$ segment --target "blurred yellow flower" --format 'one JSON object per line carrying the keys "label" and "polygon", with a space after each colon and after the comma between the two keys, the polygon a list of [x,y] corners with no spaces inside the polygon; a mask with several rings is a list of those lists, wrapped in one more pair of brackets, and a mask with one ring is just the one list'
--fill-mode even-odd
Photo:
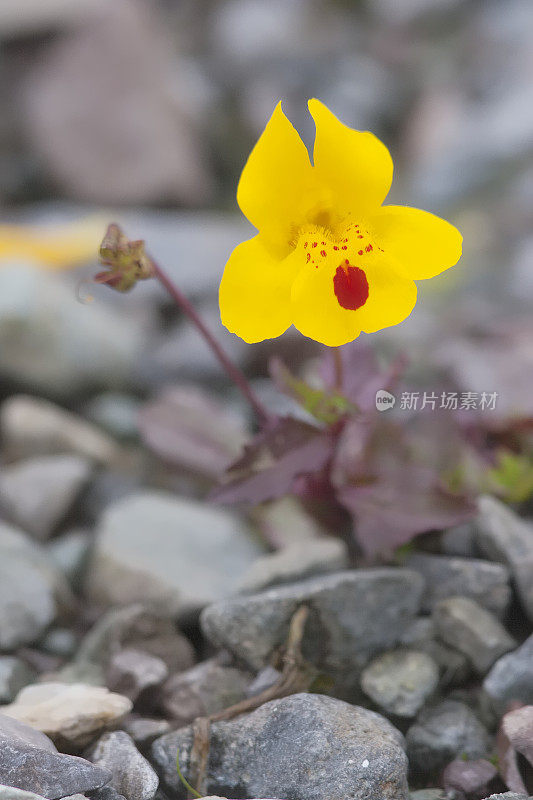
{"label": "blurred yellow flower", "polygon": [[95,260],[101,237],[102,217],[91,217],[70,224],[45,226],[17,224],[0,224],[0,265],[15,262],[30,262],[48,269],[67,269],[86,261]]}
{"label": "blurred yellow flower", "polygon": [[220,288],[221,321],[230,330],[249,343],[279,336],[292,324],[305,336],[334,347],[352,341],[362,332],[370,333],[400,323],[410,314],[417,300],[416,280],[429,278],[456,264],[461,255],[462,238],[457,229],[444,220],[420,209],[382,204],[392,183],[393,163],[386,146],[371,133],[353,130],[344,125],[316,98],[307,104],[317,127],[312,164],[303,141],[278,105],[243,169],[236,197],[243,213],[260,233],[236,247],[226,265]]}

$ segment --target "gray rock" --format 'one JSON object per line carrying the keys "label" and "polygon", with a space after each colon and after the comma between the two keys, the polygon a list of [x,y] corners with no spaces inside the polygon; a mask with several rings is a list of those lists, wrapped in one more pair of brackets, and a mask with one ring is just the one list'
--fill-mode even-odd
{"label": "gray rock", "polygon": [[47,558],[45,552],[20,531],[0,522],[0,650],[8,650],[36,641],[57,616],[61,606],[67,607],[71,601],[71,596],[63,578]]}
{"label": "gray rock", "polygon": [[13,656],[0,656],[0,705],[10,703],[14,698],[20,689],[32,682],[35,678],[35,673],[20,659]]}
{"label": "gray rock", "polygon": [[251,697],[259,695],[264,691],[269,688],[281,678],[281,672],[273,667],[269,665],[258,672],[254,679],[248,686],[246,692],[246,697]]}
{"label": "gray rock", "polygon": [[503,714],[511,701],[517,701],[525,705],[533,703],[533,635],[531,635],[519,648],[501,657],[494,665],[484,680],[483,688],[492,706],[498,715]]}
{"label": "gray rock", "polygon": [[[406,800],[408,793],[406,779],[407,763],[403,749],[403,736],[378,714],[325,696],[308,694],[298,694],[270,702],[250,714],[233,721],[216,723],[211,726],[211,745],[207,776],[207,791],[233,796],[254,797],[289,797],[293,800],[343,800]],[[192,741],[192,730],[188,728],[164,736],[156,741],[152,748],[153,761],[165,786],[180,798],[186,797],[176,773],[176,753],[179,748],[181,766],[187,775]]]}
{"label": "gray rock", "polygon": [[68,658],[73,655],[77,647],[78,641],[75,633],[69,628],[57,628],[50,629],[39,643],[40,648],[51,655],[55,655],[61,658]]}
{"label": "gray rock", "polygon": [[136,746],[142,750],[151,744],[155,739],[160,737],[170,731],[171,725],[167,720],[142,717],[135,714],[131,714],[121,722],[121,727],[133,740]]}
{"label": "gray rock", "polygon": [[419,572],[426,579],[426,588],[422,603],[422,610],[427,613],[431,613],[436,604],[441,600],[453,596],[462,596],[469,597],[499,616],[505,612],[511,599],[510,578],[509,572],[503,565],[477,559],[452,557],[415,553],[407,559],[406,566]]}
{"label": "gray rock", "polygon": [[19,265],[4,268],[0,273],[0,374],[34,390],[55,398],[67,397],[90,386],[120,387],[128,382],[139,351],[146,339],[149,325],[142,315],[132,315],[131,310],[111,302],[104,294],[98,303],[86,304],[80,302],[75,284],[69,284],[68,277],[40,269]]}
{"label": "gray rock", "polygon": [[418,610],[423,586],[423,579],[413,571],[395,568],[346,571],[314,578],[285,586],[273,588],[261,593],[226,600],[205,609],[201,616],[201,625],[206,636],[215,646],[227,649],[238,659],[255,671],[269,663],[274,651],[285,642],[291,617],[300,605],[307,602],[312,610],[304,634],[303,651],[307,659],[342,683],[357,680],[357,669],[363,667],[378,651],[394,646]]}
{"label": "gray rock", "polygon": [[533,525],[521,519],[509,508],[491,496],[484,496],[479,501],[479,511],[476,521],[478,547],[484,556],[507,565],[513,576],[519,597],[525,611],[533,621]]}
{"label": "gray rock", "polygon": [[126,800],[123,796],[112,787],[107,785],[91,793],[91,800]]}
{"label": "gray rock", "polygon": [[5,400],[0,409],[0,429],[5,449],[12,460],[41,455],[68,454],[81,456],[99,464],[112,464],[117,460],[119,453],[118,447],[110,437],[78,416],[46,400],[26,395],[14,395]]}
{"label": "gray rock", "polygon": [[424,789],[415,791],[410,793],[410,800],[447,800],[445,791],[441,789],[433,789]]}
{"label": "gray rock", "polygon": [[[32,728],[9,719],[0,714],[0,784],[40,795],[51,800],[68,796],[80,792],[92,791],[105,785],[111,777],[108,772],[95,766],[84,759],[58,753],[48,738]],[[5,800],[18,800],[8,794]]]}
{"label": "gray rock", "polygon": [[315,575],[338,571],[349,567],[347,548],[344,542],[332,538],[313,540],[308,542],[296,543],[273,553],[262,556],[253,563],[245,574],[239,586],[240,592],[256,592],[268,588],[273,585],[279,585],[289,583]]}
{"label": "gray rock", "polygon": [[231,593],[241,574],[261,552],[247,528],[236,516],[225,510],[207,507],[203,504],[161,493],[145,492],[121,500],[105,512],[97,536],[87,587],[90,598],[101,605],[110,606],[142,601],[171,616],[192,608],[197,608]]}
{"label": "gray rock", "polygon": [[439,637],[445,642],[466,655],[478,673],[485,674],[499,657],[516,647],[516,643],[497,619],[489,612],[468,598],[460,597],[452,597],[438,603],[435,607],[433,615]]}
{"label": "gray rock", "polygon": [[138,419],[143,403],[136,398],[129,395],[116,392],[106,392],[93,397],[84,409],[88,417],[99,426],[118,439],[135,439],[138,435]]}
{"label": "gray rock", "polygon": [[506,792],[500,793],[492,794],[484,800],[532,800],[527,795],[514,792]]}
{"label": "gray rock", "polygon": [[106,688],[80,684],[41,683],[29,686],[22,690],[12,704],[2,707],[2,713],[24,724],[29,724],[63,746],[74,749],[85,746],[97,735],[113,725],[130,711],[132,707],[131,701],[123,696],[109,692]]}
{"label": "gray rock", "polygon": [[43,540],[49,538],[66,515],[83,487],[89,479],[91,472],[90,462],[80,456],[66,455],[34,457],[4,468],[0,477],[0,504],[9,520],[38,539]]}
{"label": "gray rock", "polygon": [[469,558],[474,558],[479,557],[479,553],[476,543],[476,533],[474,525],[470,522],[459,525],[444,532],[440,538],[440,544],[443,554],[450,556],[455,556]]}
{"label": "gray rock", "polygon": [[107,670],[107,684],[108,688],[131,699],[134,703],[144,690],[158,686],[168,677],[168,668],[163,660],[147,653],[133,648],[128,648],[118,652],[111,658]]}
{"label": "gray rock", "polygon": [[111,610],[102,616],[81,642],[71,672],[76,673],[76,666],[81,670],[92,666],[100,676],[100,683],[103,683],[112,658],[122,650],[133,648],[162,660],[170,673],[186,670],[195,663],[194,649],[188,640],[177,631],[172,621],[153,613],[139,603],[121,608]]}
{"label": "gray rock", "polygon": [[123,731],[115,731],[103,735],[89,752],[88,756],[93,763],[102,768],[111,772],[112,777],[110,782],[111,786],[128,800],[152,800],[157,790],[159,782],[158,776],[149,763],[138,751],[131,737]]}
{"label": "gray rock", "polygon": [[46,550],[50,558],[72,586],[78,586],[82,580],[88,559],[91,542],[91,537],[89,531],[82,529],[73,529],[48,543]]}
{"label": "gray rock", "polygon": [[0,785],[0,800],[43,800],[42,796],[31,792],[29,792],[9,786]]}
{"label": "gray rock", "polygon": [[173,675],[162,688],[160,705],[165,717],[169,717],[181,726],[189,725],[196,717],[209,715],[222,710],[245,698],[250,676],[238,669],[222,665],[214,659],[199,664],[187,671]]}
{"label": "gray rock", "polygon": [[462,703],[452,700],[446,700],[432,708],[424,709],[406,734],[407,752],[411,768],[423,775],[437,775],[444,766],[456,758],[464,755],[470,759],[485,757],[490,751],[490,741],[487,732],[472,710]]}
{"label": "gray rock", "polygon": [[406,649],[386,652],[374,659],[363,671],[361,677],[361,686],[366,695],[372,699],[386,713],[402,717],[414,717],[434,692],[438,684],[439,670],[434,660],[426,653]]}

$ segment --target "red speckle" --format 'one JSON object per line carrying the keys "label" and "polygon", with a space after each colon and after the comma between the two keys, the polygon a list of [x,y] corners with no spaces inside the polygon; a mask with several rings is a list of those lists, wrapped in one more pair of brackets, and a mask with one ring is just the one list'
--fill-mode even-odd
{"label": "red speckle", "polygon": [[311,254],[309,253],[307,253],[306,262],[309,263],[311,258]]}
{"label": "red speckle", "polygon": [[341,265],[337,269],[333,278],[334,292],[340,306],[348,310],[356,310],[365,304],[369,295],[369,287],[365,272],[360,268],[351,266],[345,267]]}
{"label": "red speckle", "polygon": [[346,239],[343,239],[343,242],[346,242],[344,243],[348,242],[348,238],[344,238]]}
{"label": "red speckle", "polygon": [[312,245],[313,248],[316,248],[318,243],[317,242],[313,242]]}
{"label": "red speckle", "polygon": [[373,249],[372,245],[369,245],[365,247],[365,251],[367,252],[371,252]]}
{"label": "red speckle", "polygon": [[324,246],[326,244],[325,241],[322,241],[321,244],[322,245]]}
{"label": "red speckle", "polygon": [[347,259],[345,259],[345,264],[348,265],[349,265],[349,260]]}
{"label": "red speckle", "polygon": [[339,247],[338,249],[338,246],[334,245],[333,248],[335,251],[338,251]]}
{"label": "red speckle", "polygon": [[357,238],[364,238],[362,234],[358,234]]}
{"label": "red speckle", "polygon": [[304,248],[307,248],[308,247],[308,243],[307,240],[304,244]]}
{"label": "red speckle", "polygon": [[320,253],[322,257],[326,257],[327,253],[326,250],[321,250]]}
{"label": "red speckle", "polygon": [[342,250],[347,250],[347,246],[346,245],[342,245]]}
{"label": "red speckle", "polygon": [[363,255],[363,250],[359,250],[358,253],[359,256]]}

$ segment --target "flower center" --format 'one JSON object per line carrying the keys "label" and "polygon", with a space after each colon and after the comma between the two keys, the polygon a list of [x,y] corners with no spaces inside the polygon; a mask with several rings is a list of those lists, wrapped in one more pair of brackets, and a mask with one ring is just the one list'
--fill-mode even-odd
{"label": "flower center", "polygon": [[302,250],[305,263],[312,269],[327,269],[332,275],[333,291],[340,306],[347,310],[357,310],[365,304],[369,295],[369,286],[365,269],[381,249],[372,239],[365,222],[355,222],[348,217],[326,227],[316,224],[307,225],[298,231],[296,247]]}
{"label": "flower center", "polygon": [[356,310],[365,304],[369,295],[369,284],[365,273],[361,268],[352,266],[346,259],[345,264],[337,267],[333,280],[334,292],[340,306],[348,310]]}

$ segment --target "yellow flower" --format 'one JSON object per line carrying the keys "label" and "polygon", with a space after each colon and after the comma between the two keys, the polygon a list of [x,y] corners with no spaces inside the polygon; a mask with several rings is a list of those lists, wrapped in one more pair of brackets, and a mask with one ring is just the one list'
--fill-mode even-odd
{"label": "yellow flower", "polygon": [[415,280],[430,278],[455,264],[461,256],[462,237],[455,227],[444,220],[420,209],[382,204],[392,184],[393,162],[387,149],[373,133],[353,130],[344,125],[316,98],[307,104],[317,127],[312,164],[303,141],[278,105],[243,169],[237,192],[238,206],[260,233],[236,247],[228,260],[220,286],[221,321],[231,331],[250,343],[279,336],[292,324],[304,335],[333,347],[354,340],[362,332],[370,333],[400,323],[410,314],[416,302],[417,290]]}
{"label": "yellow flower", "polygon": [[31,262],[49,269],[63,269],[70,268],[81,262],[95,260],[103,227],[102,218],[94,216],[70,224],[45,226],[17,224],[0,224],[0,265],[14,261]]}

